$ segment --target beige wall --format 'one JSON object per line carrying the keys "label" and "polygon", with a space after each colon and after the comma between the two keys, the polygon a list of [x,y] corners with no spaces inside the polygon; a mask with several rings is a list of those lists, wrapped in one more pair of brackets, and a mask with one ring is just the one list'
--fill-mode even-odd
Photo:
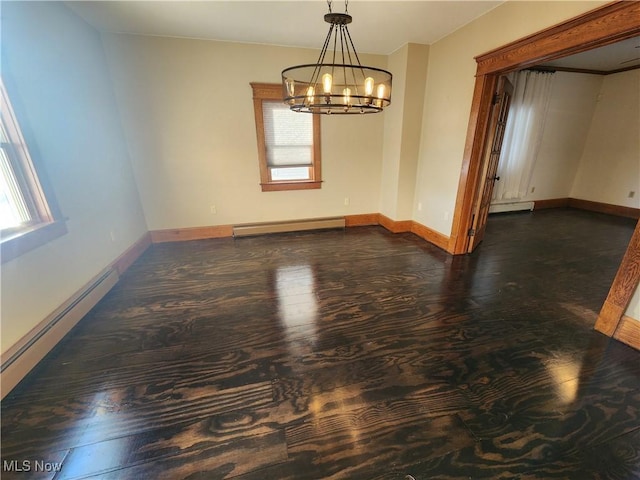
{"label": "beige wall", "polygon": [[30,131],[31,152],[46,171],[64,217],[68,218],[68,234],[2,265],[1,303],[1,347],[4,352],[135,242],[147,231],[110,83],[100,36],[61,3],[2,2],[2,73],[24,129]]}
{"label": "beige wall", "polygon": [[394,102],[384,113],[384,144],[383,149],[382,180],[380,187],[380,212],[394,220],[411,220],[415,193],[415,181],[422,126],[421,122],[429,49],[427,45],[407,44],[389,56],[389,68],[394,74]]}
{"label": "beige wall", "polygon": [[[571,197],[626,206],[636,207],[640,206],[640,141],[637,133],[640,129],[640,71],[636,70],[607,76],[578,73],[556,72],[554,76],[549,109],[539,151],[530,186],[535,192],[529,191],[523,201]],[[632,199],[628,198],[629,191],[636,191],[636,196]]]}
{"label": "beige wall", "polygon": [[[586,141],[584,150],[571,193],[571,197],[637,208],[640,207],[640,69],[604,76],[602,87]],[[628,198],[631,191],[635,192],[634,198]]]}
{"label": "beige wall", "polygon": [[571,191],[582,155],[604,76],[562,72],[557,72],[554,76],[550,104],[536,164],[533,173],[530,187],[535,189],[534,193],[529,192],[525,200],[534,200],[571,197]]}
{"label": "beige wall", "polygon": [[[430,46],[421,147],[416,188],[416,203],[414,207],[414,220],[446,235],[450,234],[464,147],[465,143],[476,70],[475,56],[595,8],[606,2],[507,2],[450,35]],[[418,201],[422,206],[422,212],[416,209]]]}
{"label": "beige wall", "polygon": [[[145,214],[150,230],[211,225],[218,225],[377,212],[379,208],[384,116],[380,115],[322,117],[322,190],[260,192],[259,175],[251,82],[280,82],[280,70],[293,64],[315,62],[318,52],[313,50],[184,39],[122,35],[105,35],[104,40]],[[361,61],[386,68],[386,57],[362,55]],[[217,213],[211,214],[211,205],[215,205]]]}

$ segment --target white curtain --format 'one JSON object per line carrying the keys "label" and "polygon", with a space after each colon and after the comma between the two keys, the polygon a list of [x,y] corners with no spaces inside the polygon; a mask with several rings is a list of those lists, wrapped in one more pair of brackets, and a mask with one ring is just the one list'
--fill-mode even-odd
{"label": "white curtain", "polygon": [[514,81],[514,91],[507,122],[497,174],[501,179],[494,184],[493,201],[521,199],[527,194],[538,153],[546,120],[551,93],[553,73],[525,70],[516,73]]}

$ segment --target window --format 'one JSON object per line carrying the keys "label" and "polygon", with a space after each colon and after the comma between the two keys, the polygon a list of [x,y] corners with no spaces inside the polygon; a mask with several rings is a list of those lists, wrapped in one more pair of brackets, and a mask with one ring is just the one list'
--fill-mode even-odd
{"label": "window", "polygon": [[66,228],[63,222],[56,221],[56,206],[48,201],[39,179],[6,91],[4,83],[0,78],[0,238],[2,263],[10,260],[65,233]]}
{"label": "window", "polygon": [[303,189],[317,189],[321,187],[320,132],[320,118],[316,115],[292,112],[282,101],[282,88],[280,84],[252,83],[259,159],[262,191],[294,190]]}

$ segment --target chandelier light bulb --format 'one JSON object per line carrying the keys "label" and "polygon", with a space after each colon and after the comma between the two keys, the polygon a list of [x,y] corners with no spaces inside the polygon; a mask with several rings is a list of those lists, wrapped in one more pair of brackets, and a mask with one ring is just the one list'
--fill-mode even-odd
{"label": "chandelier light bulb", "polygon": [[365,95],[367,96],[371,96],[373,92],[374,88],[374,79],[371,77],[367,77],[365,80],[364,84],[365,90]]}
{"label": "chandelier light bulb", "polygon": [[315,90],[313,86],[309,86],[307,89],[306,96],[307,101],[309,104],[313,104],[314,102],[314,98]]}
{"label": "chandelier light bulb", "polygon": [[343,91],[343,103],[347,106],[349,106],[351,102],[351,89],[349,88],[345,88]]}
{"label": "chandelier light bulb", "polygon": [[323,90],[325,94],[331,94],[332,86],[333,79],[331,74],[327,73],[325,73],[322,77]]}

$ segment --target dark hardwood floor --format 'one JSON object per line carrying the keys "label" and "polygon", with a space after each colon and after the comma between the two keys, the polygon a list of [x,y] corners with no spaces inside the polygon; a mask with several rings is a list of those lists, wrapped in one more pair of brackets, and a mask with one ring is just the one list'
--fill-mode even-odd
{"label": "dark hardwood floor", "polygon": [[409,233],[395,235],[377,227],[154,245],[138,260],[115,287],[2,403],[2,478],[78,479],[325,479],[640,479],[640,353],[591,330],[635,225],[635,221],[579,211],[560,209],[490,217],[487,238],[475,254],[454,258]]}

